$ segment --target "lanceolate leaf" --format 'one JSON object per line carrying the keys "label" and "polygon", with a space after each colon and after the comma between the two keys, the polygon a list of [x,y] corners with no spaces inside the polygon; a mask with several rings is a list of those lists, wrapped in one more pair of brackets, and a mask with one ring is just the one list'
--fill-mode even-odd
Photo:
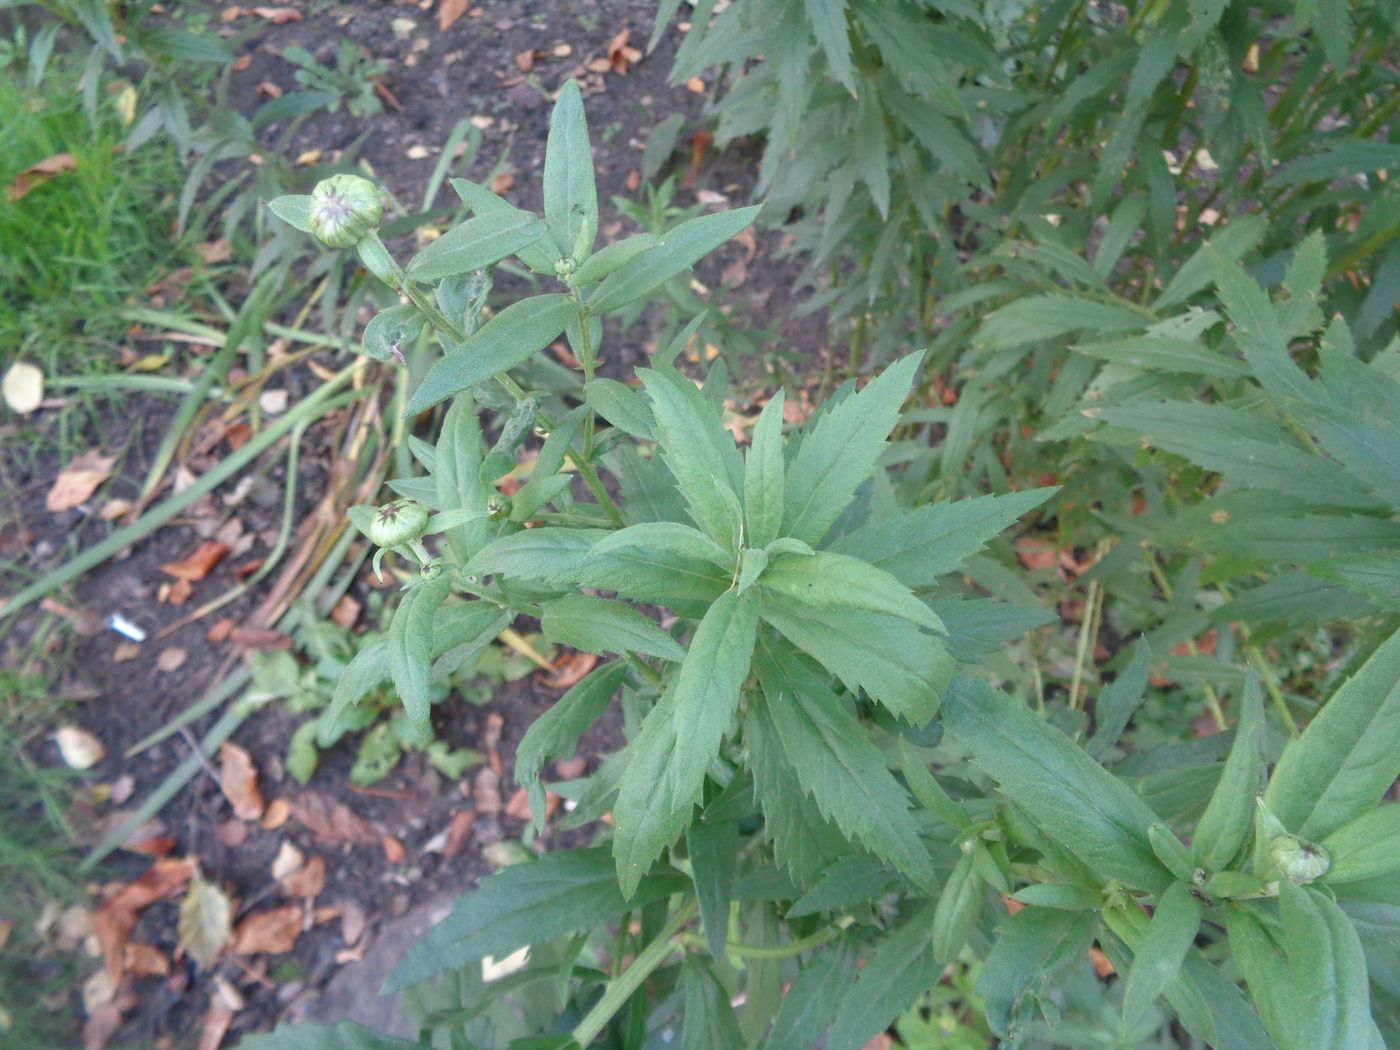
{"label": "lanceolate leaf", "polygon": [[388,638],[379,638],[362,642],[358,651],[336,680],[330,704],[322,715],[319,724],[318,739],[323,747],[329,745],[334,736],[337,723],[347,708],[356,705],[367,694],[391,679]]}
{"label": "lanceolate leaf", "polygon": [[835,609],[856,609],[896,617],[935,631],[942,631],[942,625],[935,613],[892,576],[856,558],[828,552],[817,552],[813,555],[787,554],[778,556],[764,571],[760,581],[764,589],[794,600],[798,603]]}
{"label": "lanceolate leaf", "polygon": [[585,389],[585,397],[589,406],[610,424],[632,436],[645,441],[654,440],[653,423],[649,406],[634,390],[612,379],[600,378],[588,383]]}
{"label": "lanceolate leaf", "polygon": [[692,958],[684,964],[681,980],[685,990],[684,1022],[680,1046],[682,1050],[734,1050],[745,1045],[728,996],[708,966]]}
{"label": "lanceolate leaf", "polygon": [[918,351],[897,361],[859,392],[825,413],[805,434],[787,475],[782,534],[816,546],[850,503],[858,486],[868,479],[886,445],[886,439],[899,420],[900,410],[924,354]]}
{"label": "lanceolate leaf", "polygon": [[545,217],[559,251],[580,261],[591,252],[598,224],[598,214],[593,161],[581,93],[577,82],[571,79],[561,89],[552,114],[546,149],[543,184]]}
{"label": "lanceolate leaf", "polygon": [[572,757],[582,734],[601,716],[624,679],[627,669],[625,662],[620,660],[601,665],[570,689],[530,726],[517,748],[514,772],[515,781],[527,788],[536,831],[542,830],[545,816],[546,793],[538,780],[545,764],[551,760]]}
{"label": "lanceolate leaf", "polygon": [[1330,853],[1331,865],[1323,880],[1328,886],[1370,879],[1400,871],[1400,804],[1385,803],[1359,817],[1323,840],[1322,845]]}
{"label": "lanceolate leaf", "polygon": [[420,740],[426,743],[432,736],[429,720],[429,694],[433,639],[433,618],[451,590],[451,576],[444,572],[436,578],[419,583],[405,591],[391,622],[388,634],[389,665],[395,688]]}
{"label": "lanceolate leaf", "polygon": [[834,1049],[861,1047],[913,1004],[917,997],[937,983],[939,967],[934,961],[930,942],[934,908],[930,904],[907,918],[903,925],[874,946],[856,983],[842,994],[837,1018],[826,1045]]}
{"label": "lanceolate leaf", "polygon": [[784,392],[780,389],[764,408],[753,430],[752,442],[745,459],[744,486],[746,526],[745,545],[749,547],[764,547],[778,537],[783,518],[784,484],[784,464],[782,431]]}
{"label": "lanceolate leaf", "polygon": [[1258,678],[1250,675],[1242,699],[1240,720],[1230,754],[1220,781],[1195,831],[1192,844],[1194,862],[1210,873],[1224,869],[1244,844],[1254,821],[1254,801],[1263,789],[1267,771],[1263,752],[1265,723]]}
{"label": "lanceolate leaf", "polygon": [[542,604],[541,631],[551,640],[588,652],[636,653],[676,661],[684,659],[685,651],[652,620],[623,603],[588,595],[575,594],[561,597]]}
{"label": "lanceolate leaf", "polygon": [[488,500],[494,490],[479,478],[483,453],[480,427],[474,407],[464,400],[453,404],[445,414],[434,453],[432,476],[440,508],[443,512],[460,511],[483,516],[446,530],[444,536],[454,558],[463,563],[484,546],[489,536],[486,515]]}
{"label": "lanceolate leaf", "polygon": [[1010,800],[1027,813],[1040,829],[1096,871],[1134,888],[1161,894],[1172,881],[1170,873],[1155,857],[1148,840],[1148,828],[1158,818],[1131,789],[1100,766],[1067,737],[1024,706],[977,679],[956,678],[944,702],[942,723],[971,753],[975,764],[994,779]]}
{"label": "lanceolate leaf", "polygon": [[701,216],[687,221],[661,236],[657,243],[639,254],[604,280],[587,300],[588,309],[598,315],[608,313],[643,297],[672,277],[686,270],[701,258],[752,224],[761,208],[756,206]]}
{"label": "lanceolate leaf", "polygon": [[1192,894],[1192,887],[1184,882],[1175,882],[1160,899],[1146,934],[1139,946],[1127,978],[1123,1008],[1123,1021],[1125,1028],[1133,1028],[1179,970],[1187,952],[1193,944],[1201,922],[1203,908],[1199,899]]}
{"label": "lanceolate leaf", "polygon": [[830,548],[834,551],[857,557],[892,575],[910,588],[931,586],[939,576],[957,570],[966,558],[981,551],[990,540],[1055,493],[1057,488],[1041,488],[1003,495],[984,496],[953,502],[937,503],[869,523],[837,539]]}
{"label": "lanceolate leaf", "polygon": [[546,224],[528,211],[499,211],[479,215],[453,228],[435,240],[410,260],[404,270],[410,279],[429,283],[489,267],[539,239],[546,231]]}
{"label": "lanceolate leaf", "polygon": [[975,991],[985,1002],[986,1017],[993,1034],[1004,1040],[1019,1041],[1031,1014],[1030,1001],[1033,997],[1046,995],[1053,987],[1058,975],[1083,959],[1092,942],[1097,922],[1094,914],[1030,906],[1021,910],[1000,927],[995,943],[983,966]]}
{"label": "lanceolate leaf", "polygon": [[480,961],[487,956],[503,957],[523,946],[540,943],[613,920],[629,909],[685,889],[688,879],[671,870],[639,880],[630,903],[620,894],[611,858],[606,847],[552,852],[536,861],[511,866],[484,880],[477,890],[459,900],[453,911],[406,954],[385,983],[383,994],[395,992],[442,973]]}
{"label": "lanceolate leaf", "polygon": [[238,1043],[238,1050],[419,1050],[420,1044],[386,1036],[350,1021],[343,1021],[332,1027],[314,1023],[282,1024],[270,1033],[249,1036]]}
{"label": "lanceolate leaf", "polygon": [[1366,961],[1357,935],[1350,921],[1333,900],[1309,887],[1298,887],[1284,879],[1281,889],[1282,944],[1292,982],[1292,993],[1282,1020],[1287,1033],[1274,1032],[1286,1048],[1355,1047],[1359,1050],[1380,1050],[1385,1044],[1372,1018]]}
{"label": "lanceolate leaf", "polygon": [[819,952],[806,962],[784,998],[768,1039],[764,1044],[764,1050],[806,1050],[819,1045],[822,1037],[834,1021],[845,996],[849,994],[856,970],[857,955],[849,941],[843,939]]}
{"label": "lanceolate leaf", "polygon": [[605,530],[543,527],[521,531],[490,543],[476,554],[466,566],[466,574],[478,576],[500,574],[554,582],[570,581],[587,559],[592,548],[602,537],[610,534]]}
{"label": "lanceolate leaf", "polygon": [[717,960],[722,959],[727,940],[732,886],[740,849],[739,824],[735,821],[708,822],[702,818],[687,830],[687,853],[690,860],[702,925],[712,956]]}
{"label": "lanceolate leaf", "polygon": [[751,705],[765,704],[782,744],[783,751],[804,790],[816,801],[819,811],[849,836],[927,889],[937,885],[929,855],[922,846],[906,793],[898,784],[864,730],[835,694],[791,652],[765,644],[760,647],[755,664],[764,692],[751,698]]}
{"label": "lanceolate leaf", "polygon": [[1088,754],[1100,760],[1118,740],[1134,713],[1144,700],[1148,676],[1149,650],[1145,640],[1139,640],[1129,666],[1107,687],[1101,690],[1095,705],[1096,730],[1087,747]]}
{"label": "lanceolate leaf", "polygon": [[415,415],[450,397],[521,364],[554,341],[577,315],[577,307],[573,300],[563,294],[545,294],[524,299],[506,308],[430,369],[410,400],[408,415]]}
{"label": "lanceolate leaf", "polygon": [[737,495],[742,469],[739,453],[729,433],[724,430],[717,411],[692,383],[674,371],[638,370],[652,403],[655,433],[666,462],[670,468],[697,524],[716,542],[732,551],[741,524],[733,516],[739,505]]}
{"label": "lanceolate leaf", "polygon": [[1355,676],[1344,684],[1327,702],[1301,737],[1289,743],[1270,781],[1265,797],[1269,809],[1293,834],[1318,842],[1375,804],[1400,775],[1400,632],[1381,645]]}
{"label": "lanceolate leaf", "polygon": [[758,597],[753,591],[741,596],[731,590],[717,600],[702,620],[671,690],[646,718],[621,782],[614,814],[617,829],[613,847],[624,894],[629,897],[652,862],[689,822],[692,808],[701,795],[707,768],[717,755],[725,730],[737,707],[740,688],[748,673],[758,622]]}

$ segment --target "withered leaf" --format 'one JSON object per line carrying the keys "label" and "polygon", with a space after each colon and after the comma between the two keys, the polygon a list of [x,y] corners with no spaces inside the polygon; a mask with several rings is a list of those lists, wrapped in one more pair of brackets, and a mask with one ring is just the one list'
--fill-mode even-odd
{"label": "withered leaf", "polygon": [[205,579],[222,558],[229,552],[230,548],[227,544],[212,540],[206,540],[190,555],[181,561],[163,564],[160,568],[162,572],[179,579],[195,582]]}
{"label": "withered leaf", "polygon": [[121,889],[101,904],[94,919],[94,929],[102,950],[107,971],[113,980],[119,980],[124,970],[127,944],[137,922],[140,911],[152,903],[173,893],[192,878],[196,867],[194,858],[159,859],[135,881]]}
{"label": "withered leaf", "polygon": [[247,955],[258,954],[284,954],[292,949],[301,933],[304,921],[304,908],[298,904],[292,904],[249,915],[239,923],[233,937],[232,950],[237,954]]}
{"label": "withered leaf", "polygon": [[226,741],[220,746],[220,782],[223,793],[231,804],[236,815],[243,820],[258,820],[266,807],[257,782],[257,770],[248,752],[240,746]]}
{"label": "withered leaf", "polygon": [[438,13],[440,31],[445,31],[449,28],[465,14],[468,8],[470,0],[441,0]]}
{"label": "withered leaf", "polygon": [[6,190],[7,201],[14,203],[21,199],[38,186],[53,179],[56,175],[77,169],[75,159],[70,153],[64,152],[46,158],[19,173],[15,180]]}
{"label": "withered leaf", "polygon": [[594,653],[576,652],[565,654],[555,661],[553,674],[539,676],[542,684],[550,688],[563,690],[570,688],[583,679],[597,665],[598,655]]}
{"label": "withered leaf", "polygon": [[60,472],[46,498],[46,508],[54,514],[75,508],[84,503],[111,474],[112,469],[116,462],[116,456],[103,456],[99,450],[91,450],[76,457]]}
{"label": "withered leaf", "polygon": [[324,858],[315,855],[308,862],[280,878],[280,885],[287,896],[310,900],[318,896],[324,889],[326,875]]}
{"label": "withered leaf", "polygon": [[346,842],[370,844],[380,844],[380,835],[370,823],[343,803],[334,801],[323,794],[308,791],[301,793],[292,803],[292,816],[306,828],[320,842],[330,844]]}
{"label": "withered leaf", "polygon": [[231,925],[232,905],[228,897],[219,886],[196,873],[181,905],[177,927],[179,935],[178,950],[185,952],[204,970],[212,970],[228,943]]}

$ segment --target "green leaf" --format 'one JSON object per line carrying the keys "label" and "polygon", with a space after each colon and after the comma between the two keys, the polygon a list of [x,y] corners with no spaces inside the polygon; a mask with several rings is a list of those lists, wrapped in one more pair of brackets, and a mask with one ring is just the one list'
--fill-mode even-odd
{"label": "green leaf", "polygon": [[990,495],[957,501],[932,504],[869,523],[836,539],[831,550],[859,558],[891,574],[908,587],[932,586],[941,575],[958,570],[965,559],[981,551],[986,543],[1057,492],[1056,488],[1040,488],[1002,495]]}
{"label": "green leaf", "polygon": [[691,526],[676,522],[660,521],[640,523],[609,534],[594,546],[593,553],[600,557],[619,552],[633,550],[657,555],[672,554],[696,561],[707,562],[721,569],[730,570],[733,565],[734,558],[714,541]]}
{"label": "green leaf", "polygon": [[561,88],[552,113],[546,147],[543,177],[543,190],[545,217],[556,244],[563,254],[580,261],[591,253],[598,225],[598,207],[592,154],[581,92],[576,81],[570,79]]}
{"label": "green leaf", "polygon": [[1208,872],[1217,872],[1226,868],[1245,843],[1253,826],[1255,801],[1264,788],[1267,771],[1264,749],[1266,726],[1258,677],[1251,674],[1247,680],[1241,703],[1240,720],[1224,772],[1194,832],[1192,848],[1194,862]]}
{"label": "green leaf", "polygon": [[433,619],[442,603],[451,591],[452,577],[445,572],[432,579],[423,581],[405,590],[391,622],[387,638],[389,667],[395,688],[419,740],[425,744],[431,740],[429,685],[432,667]]}
{"label": "green leaf", "polygon": [[1380,1050],[1385,1044],[1372,1018],[1366,960],[1354,926],[1333,900],[1310,887],[1299,887],[1284,879],[1280,889],[1281,941],[1292,982],[1284,1021],[1286,1032],[1273,1032],[1287,1048],[1355,1047],[1359,1050]]}
{"label": "green leaf", "polygon": [[994,352],[1016,349],[1030,344],[1043,342],[1075,332],[1105,333],[1139,329],[1152,322],[1151,316],[1123,307],[1065,294],[1026,295],[999,308],[983,319],[978,335],[978,341]]}
{"label": "green leaf", "polygon": [[751,225],[760,210],[760,205],[700,216],[682,223],[661,236],[657,243],[636,256],[604,280],[587,299],[587,307],[595,315],[609,313],[642,298],[674,276],[690,268],[695,262]]}
{"label": "green leaf", "polygon": [[1011,896],[1019,902],[1041,908],[1074,911],[1096,911],[1102,906],[1103,896],[1101,892],[1068,883],[1040,883],[1019,890]]}
{"label": "green leaf", "polygon": [[857,957],[848,940],[840,939],[812,957],[803,966],[784,998],[773,1026],[763,1046],[764,1050],[808,1050],[821,1044],[821,1038],[834,1022],[845,996],[849,993],[856,974]]}
{"label": "green leaf", "polygon": [[476,216],[461,223],[431,242],[408,262],[404,270],[411,280],[427,283],[487,268],[540,239],[547,231],[546,223],[527,211],[506,212],[502,210]]}
{"label": "green leaf", "polygon": [[827,609],[854,609],[896,617],[935,631],[941,631],[943,626],[937,615],[894,577],[854,557],[823,551],[811,555],[791,554],[780,555],[769,564],[760,581],[765,592],[781,595],[800,605],[821,607]]}
{"label": "green leaf", "polygon": [[605,711],[626,675],[628,665],[619,660],[597,667],[556,701],[553,706],[533,722],[518,745],[515,758],[514,779],[528,790],[534,828],[540,833],[544,825],[546,794],[539,778],[546,763],[555,759],[566,759],[573,756],[581,736]]}
{"label": "green leaf", "polygon": [[585,385],[585,399],[588,405],[607,422],[633,437],[645,441],[654,441],[652,414],[648,405],[634,390],[615,380],[600,377]]}
{"label": "green leaf", "polygon": [[943,966],[956,960],[980,916],[986,895],[986,888],[980,876],[976,872],[972,854],[963,854],[939,894],[932,927],[932,948],[934,961]]}
{"label": "green leaf", "polygon": [[655,434],[665,460],[687,502],[692,517],[708,535],[727,550],[735,550],[741,523],[734,517],[739,505],[737,495],[742,468],[741,458],[729,432],[724,429],[718,412],[689,380],[670,370],[637,370],[651,400]]}
{"label": "green leaf", "polygon": [[581,587],[614,591],[620,597],[636,602],[665,604],[683,615],[702,617],[709,605],[730,587],[732,580],[731,570],[719,568],[713,561],[698,559],[676,550],[630,545],[599,553],[595,552],[581,561],[568,578]]}
{"label": "green leaf", "polygon": [[1355,882],[1391,874],[1400,870],[1400,804],[1389,803],[1363,814],[1325,838],[1321,844],[1331,855],[1331,866],[1322,881],[1329,885]]}
{"label": "green leaf", "polygon": [[764,694],[750,698],[750,707],[765,704],[783,750],[803,790],[816,802],[819,812],[844,833],[920,885],[930,889],[937,884],[930,858],[922,845],[908,797],[888,769],[881,753],[869,740],[867,732],[817,674],[784,648],[764,644],[757,650],[756,667]]}
{"label": "green leaf", "polygon": [[1066,911],[1031,906],[1023,909],[1002,925],[977,981],[976,994],[984,1000],[986,1020],[994,1035],[1014,1046],[1025,1035],[1033,999],[1048,996],[1060,975],[1082,961],[1092,943],[1097,921],[1092,913]]}
{"label": "green leaf", "polygon": [[1356,675],[1333,694],[1301,737],[1290,742],[1277,765],[1264,797],[1269,808],[1291,833],[1318,842],[1372,807],[1400,776],[1400,631],[1379,646]]}
{"label": "green leaf", "polygon": [[391,678],[388,638],[361,641],[358,650],[336,680],[329,705],[319,720],[318,741],[322,747],[329,747],[336,734],[337,724],[347,708],[357,705],[360,700]]}
{"label": "green leaf", "polygon": [[823,414],[806,432],[787,475],[782,534],[817,546],[852,500],[858,486],[871,476],[888,436],[898,422],[902,406],[923,356],[921,351],[899,359],[863,389]]}
{"label": "green leaf", "polygon": [[238,1045],[238,1050],[418,1050],[419,1044],[385,1036],[350,1021],[341,1021],[333,1027],[314,1023],[282,1024],[270,1033],[245,1037]]}
{"label": "green leaf", "polygon": [[925,906],[873,947],[855,985],[847,988],[840,1001],[836,1021],[825,1045],[833,1049],[861,1047],[873,1036],[883,1031],[923,993],[937,984],[940,968],[934,961],[930,941],[933,918],[933,906]]}
{"label": "green leaf", "polygon": [[741,551],[740,569],[736,586],[738,591],[742,593],[752,587],[766,570],[769,561],[768,554],[765,549],[746,548]]}
{"label": "green leaf", "polygon": [[864,689],[871,697],[917,727],[927,724],[938,711],[939,704],[956,667],[943,642],[905,619],[873,612],[809,605],[772,592],[764,592],[762,617],[780,631],[789,641],[819,661],[853,691]]}
{"label": "green leaf", "polygon": [[362,349],[370,356],[380,361],[403,360],[403,349],[412,345],[416,341],[424,326],[426,320],[415,305],[403,305],[388,308],[379,312],[366,325],[361,341]]}
{"label": "green leaf", "polygon": [[1149,668],[1150,652],[1145,638],[1139,640],[1128,668],[1118,675],[1110,685],[1101,690],[1095,705],[1096,731],[1085,748],[1091,756],[1101,760],[1118,740],[1134,713],[1144,700]]}
{"label": "green leaf", "polygon": [[708,965],[691,957],[682,965],[681,982],[685,992],[684,1021],[680,1046],[681,1050],[735,1050],[745,1045],[728,996]]}
{"label": "green leaf", "polygon": [[587,652],[637,653],[672,661],[684,660],[685,650],[652,620],[636,610],[620,602],[587,595],[576,594],[561,597],[544,603],[541,607],[541,630],[547,639]]}
{"label": "green leaf", "polygon": [[1074,352],[1115,364],[1123,365],[1147,372],[1167,372],[1223,378],[1235,378],[1250,374],[1248,368],[1236,358],[1218,349],[1211,349],[1186,339],[1162,335],[1141,335],[1105,342],[1077,344],[1070,347]]}
{"label": "green leaf", "polygon": [[783,423],[784,391],[780,389],[763,409],[753,430],[751,445],[745,457],[744,480],[745,521],[746,525],[745,545],[751,547],[765,547],[778,537],[783,518],[784,484]]}
{"label": "green leaf", "polygon": [[1134,956],[1133,964],[1126,981],[1122,1017],[1124,1030],[1135,1027],[1180,968],[1187,953],[1194,943],[1203,914],[1203,905],[1186,882],[1175,882],[1160,899],[1146,934]]}
{"label": "green leaf", "polygon": [[975,765],[997,782],[1004,794],[1033,820],[1040,831],[1067,849],[1095,871],[1135,888],[1161,894],[1172,881],[1169,871],[1156,859],[1148,839],[1148,829],[1157,817],[1131,789],[1099,765],[1065,735],[1016,701],[982,682],[962,676],[954,680],[943,706],[942,723],[971,753]]}
{"label": "green leaf", "polygon": [[1250,996],[1265,1028],[1274,1037],[1276,1046],[1284,1048],[1289,1026],[1282,1018],[1291,1007],[1292,981],[1286,958],[1276,939],[1277,921],[1266,922],[1263,914],[1247,904],[1233,909],[1228,926],[1228,942],[1231,954],[1247,984]]}
{"label": "green leaf", "polygon": [[312,198],[308,195],[285,195],[274,198],[268,202],[268,208],[280,219],[300,231],[308,234],[312,232],[309,220]]}
{"label": "green leaf", "polygon": [[604,278],[619,269],[642,252],[654,246],[659,240],[654,234],[642,233],[613,242],[590,256],[568,279],[572,287],[583,288]]}
{"label": "green leaf", "polygon": [[1233,336],[1263,386],[1276,398],[1292,397],[1308,400],[1309,382],[1306,375],[1292,360],[1288,352],[1289,341],[1279,320],[1277,312],[1266,293],[1238,264],[1207,247],[1205,251],[1218,289],[1234,328]]}
{"label": "green leaf", "polygon": [[440,509],[445,512],[461,510],[479,517],[446,530],[445,537],[449,552],[458,563],[465,563],[488,542],[490,524],[486,516],[489,502],[494,495],[494,489],[482,481],[479,475],[483,456],[481,430],[474,406],[464,398],[450,406],[444,417],[434,453],[432,475]]}
{"label": "green leaf", "polygon": [[437,975],[475,963],[488,956],[502,958],[524,946],[541,943],[613,921],[628,910],[682,891],[689,885],[684,876],[670,870],[638,880],[631,901],[623,899],[606,846],[549,853],[535,861],[510,866],[483,880],[477,890],[460,899],[451,913],[414,945],[389,975],[381,994],[397,992]]}
{"label": "green leaf", "polygon": [[522,531],[501,538],[487,545],[470,560],[464,571],[468,575],[480,577],[495,574],[536,579],[551,583],[572,582],[575,575],[585,563],[594,545],[602,538],[611,534],[607,530],[542,527]]}
{"label": "green leaf", "polygon": [[577,305],[565,294],[545,294],[521,300],[503,310],[430,369],[410,400],[407,415],[415,415],[450,397],[523,363],[554,341],[577,316]]}
{"label": "green leaf", "polygon": [[897,888],[905,888],[906,882],[889,870],[884,860],[869,854],[855,854],[837,859],[823,871],[812,887],[786,910],[785,915],[788,920],[830,911],[844,911],[861,904],[875,902]]}
{"label": "green leaf", "polygon": [[702,925],[712,957],[718,961],[724,958],[728,934],[731,894],[740,847],[739,826],[736,821],[707,822],[703,817],[687,830],[687,854],[690,861]]}
{"label": "green leaf", "polygon": [[843,85],[853,97],[857,94],[850,36],[846,18],[846,0],[805,0],[805,12],[818,42],[826,56],[830,74]]}
{"label": "green leaf", "polygon": [[614,853],[624,894],[630,896],[653,861],[690,822],[691,811],[703,788],[706,771],[718,752],[725,731],[738,706],[741,687],[749,669],[758,621],[757,594],[739,595],[731,591],[717,599],[702,619],[671,689],[646,718],[621,781],[614,816],[616,827]]}
{"label": "green leaf", "polygon": [[[487,188],[464,178],[451,178],[449,182],[462,201],[477,215],[500,213],[508,214],[521,210]],[[517,251],[518,257],[531,269],[552,278],[556,276],[554,265],[563,255],[551,239],[543,237]]]}

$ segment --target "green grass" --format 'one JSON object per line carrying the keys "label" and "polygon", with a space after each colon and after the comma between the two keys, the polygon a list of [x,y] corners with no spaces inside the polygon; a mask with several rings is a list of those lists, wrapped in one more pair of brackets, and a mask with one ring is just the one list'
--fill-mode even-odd
{"label": "green grass", "polygon": [[37,88],[31,86],[23,61],[0,68],[0,186],[10,187],[22,170],[64,152],[72,156],[75,166],[0,208],[0,345],[42,368],[47,375],[110,371],[118,360],[119,340],[126,326],[117,314],[139,301],[142,291],[170,269],[187,263],[190,251],[172,241],[174,199],[183,178],[178,159],[167,144],[155,141],[128,155],[121,146],[126,133],[115,100],[118,83],[106,83],[100,92],[96,126],[89,123],[79,92],[80,62],[56,55]]}

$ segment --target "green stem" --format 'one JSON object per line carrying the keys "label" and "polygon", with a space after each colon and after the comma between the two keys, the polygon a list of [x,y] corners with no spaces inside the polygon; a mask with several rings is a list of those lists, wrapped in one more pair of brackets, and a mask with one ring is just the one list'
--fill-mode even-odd
{"label": "green stem", "polygon": [[[764,959],[781,959],[796,956],[833,940],[843,932],[840,926],[832,925],[804,938],[780,945],[756,945],[733,942],[727,943],[724,953],[739,958]],[[709,944],[704,937],[691,933],[682,933],[677,940],[685,947],[705,948]]]}
{"label": "green stem", "polygon": [[698,913],[698,903],[692,900],[677,912],[652,942],[637,957],[629,968],[607,986],[602,997],[572,1032],[573,1039],[582,1047],[587,1047],[601,1032],[644,982],[680,945],[675,937]]}

